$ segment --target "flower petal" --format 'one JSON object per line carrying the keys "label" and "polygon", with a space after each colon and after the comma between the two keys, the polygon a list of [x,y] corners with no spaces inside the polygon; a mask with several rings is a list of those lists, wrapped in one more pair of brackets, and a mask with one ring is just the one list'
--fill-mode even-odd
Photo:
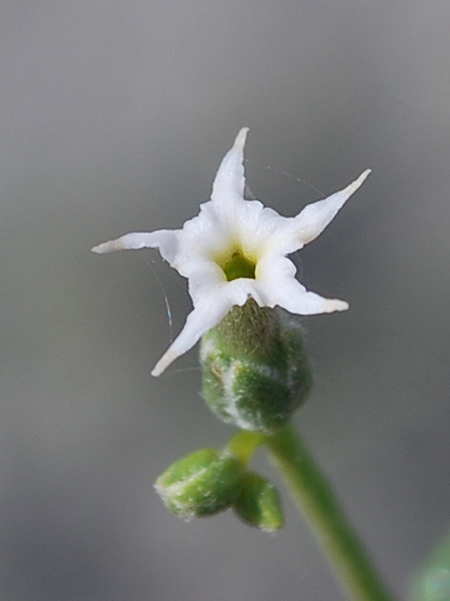
{"label": "flower petal", "polygon": [[330,299],[322,297],[317,294],[306,290],[304,286],[294,279],[282,278],[276,283],[270,282],[270,295],[272,302],[276,305],[281,307],[294,314],[307,315],[326,313],[330,313],[336,311],[342,311],[348,309],[348,303],[338,299]]}
{"label": "flower petal", "polygon": [[92,251],[99,254],[103,254],[119,250],[134,250],[146,248],[158,248],[163,258],[172,264],[176,258],[178,253],[179,241],[180,235],[179,230],[158,230],[154,232],[135,232],[124,235],[117,239],[102,243],[92,248]]}
{"label": "flower petal", "polygon": [[244,127],[239,132],[232,147],[225,156],[222,161],[217,172],[213,185],[211,199],[214,203],[221,204],[227,204],[236,200],[236,196],[243,200],[245,182],[243,160],[243,154],[247,133],[249,128]]}
{"label": "flower petal", "polygon": [[200,213],[195,217],[185,222],[183,226],[183,255],[180,260],[190,259],[191,256],[195,256],[210,257],[225,251],[228,247],[230,243],[230,231],[228,220],[211,200],[200,205]]}
{"label": "flower petal", "polygon": [[192,348],[201,337],[212,328],[219,324],[231,308],[232,304],[226,295],[220,293],[219,288],[215,294],[210,294],[202,299],[188,316],[182,331],[166,352],[157,363],[151,373],[156,377],[163,373],[168,366],[177,358]]}
{"label": "flower petal", "polygon": [[287,218],[282,217],[275,211],[266,207],[258,200],[244,201],[234,210],[234,230],[237,234],[240,243],[243,250],[248,256],[259,257],[265,252],[268,243],[276,233],[278,229],[284,227]]}
{"label": "flower petal", "polygon": [[338,212],[353,193],[357,191],[371,172],[368,168],[353,182],[344,189],[333,194],[323,200],[307,205],[295,218],[287,220],[284,228],[280,228],[270,242],[278,249],[285,254],[289,254],[299,249],[316,238],[326,227],[331,222]]}
{"label": "flower petal", "polygon": [[265,298],[266,305],[273,307],[277,305],[292,313],[304,315],[326,313],[348,309],[348,303],[337,299],[328,299],[309,291],[294,277],[296,269],[291,260],[285,257],[273,254],[265,256],[258,265],[257,272],[257,280],[262,294]]}
{"label": "flower petal", "polygon": [[226,283],[224,288],[228,298],[232,306],[236,305],[243,306],[251,296],[261,307],[266,306],[266,300],[260,289],[259,283],[255,279],[247,278],[239,278]]}
{"label": "flower petal", "polygon": [[197,306],[203,296],[207,295],[218,286],[226,284],[226,278],[222,269],[215,263],[209,260],[192,260],[185,272],[180,270],[183,276],[188,278],[189,293],[193,301],[194,306]]}
{"label": "flower petal", "polygon": [[235,305],[243,306],[251,296],[261,306],[266,306],[265,298],[261,295],[257,280],[242,278],[226,282],[209,289],[206,285],[202,288],[202,294],[198,294],[194,309],[187,317],[183,330],[156,365],[152,372],[152,376],[158,376],[177,358],[192,348],[203,335],[221,322],[231,308]]}

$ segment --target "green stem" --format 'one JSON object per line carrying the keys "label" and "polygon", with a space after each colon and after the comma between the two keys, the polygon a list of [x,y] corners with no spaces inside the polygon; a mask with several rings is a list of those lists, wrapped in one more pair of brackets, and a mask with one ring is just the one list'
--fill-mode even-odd
{"label": "green stem", "polygon": [[289,427],[274,435],[266,437],[265,441],[276,465],[287,481],[290,491],[324,546],[339,576],[357,601],[393,601],[393,598],[387,590],[369,558],[365,549],[349,523],[339,504],[333,491],[320,469],[314,461],[300,438],[293,428]]}
{"label": "green stem", "polygon": [[259,446],[265,443],[266,436],[262,434],[246,431],[240,431],[231,438],[226,448],[246,465],[248,464],[252,456]]}

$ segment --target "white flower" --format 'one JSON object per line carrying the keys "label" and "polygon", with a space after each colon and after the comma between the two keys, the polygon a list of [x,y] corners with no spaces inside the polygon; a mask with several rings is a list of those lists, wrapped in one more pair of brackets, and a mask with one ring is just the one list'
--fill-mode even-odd
{"label": "white flower", "polygon": [[194,308],[187,318],[182,331],[153,369],[152,375],[158,376],[178,357],[188,351],[208,331],[220,322],[234,305],[243,306],[251,296],[261,307],[281,307],[292,313],[305,315],[347,310],[347,302],[335,299],[327,299],[309,291],[295,279],[296,268],[287,256],[315,239],[332,220],[347,200],[362,184],[371,171],[366,169],[351,185],[325,199],[306,206],[295,218],[285,218],[256,200],[248,201],[243,198],[245,182],[243,163],[243,154],[248,128],[242,128],[236,138],[233,146],[224,157],[215,178],[210,201],[201,204],[198,216],[186,222],[182,229],[131,233],[92,248],[97,254],[126,249],[158,248],[162,257],[183,276],[189,279],[189,289]]}

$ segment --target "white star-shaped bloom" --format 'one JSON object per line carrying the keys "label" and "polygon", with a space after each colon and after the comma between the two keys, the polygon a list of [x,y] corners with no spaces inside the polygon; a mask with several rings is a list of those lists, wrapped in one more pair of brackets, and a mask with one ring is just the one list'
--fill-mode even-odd
{"label": "white star-shaped bloom", "polygon": [[296,267],[287,256],[313,240],[324,230],[347,200],[362,184],[371,171],[366,169],[351,185],[325,199],[306,206],[295,218],[283,217],[257,200],[244,200],[245,183],[243,161],[243,154],[248,128],[242,128],[236,138],[233,146],[223,158],[215,178],[210,201],[201,204],[198,216],[186,222],[180,230],[129,233],[117,239],[95,246],[92,250],[98,254],[125,249],[158,248],[162,257],[183,276],[187,278],[194,308],[188,316],[181,332],[153,369],[152,375],[158,376],[178,357],[188,351],[208,331],[218,325],[232,307],[244,305],[249,298],[253,298],[260,307],[272,307],[279,306],[292,313],[306,315],[346,310],[349,304],[341,300],[324,298],[307,290],[295,277]]}

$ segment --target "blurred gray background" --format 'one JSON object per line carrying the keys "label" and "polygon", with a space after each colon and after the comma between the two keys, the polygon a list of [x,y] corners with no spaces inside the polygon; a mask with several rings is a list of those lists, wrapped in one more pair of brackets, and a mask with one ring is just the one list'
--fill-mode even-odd
{"label": "blurred gray background", "polygon": [[[251,127],[246,153],[248,182],[256,197],[285,215],[294,215],[307,203],[341,188],[369,166],[374,173],[322,236],[296,256],[303,283],[316,292],[350,301],[350,312],[304,319],[317,379],[313,395],[295,419],[398,598],[406,598],[409,578],[421,558],[450,526],[449,405],[450,97],[450,5],[443,0],[359,2],[355,0],[209,2],[205,1],[81,0],[77,2],[3,0],[0,10],[0,183],[1,365],[0,390],[0,599],[7,601],[273,601],[335,601],[344,599],[308,528],[285,494],[287,527],[274,537],[244,527],[230,512],[208,520],[184,523],[165,510],[151,483],[174,459],[201,446],[222,446],[234,431],[216,420],[200,399],[196,350],[190,352],[156,380],[149,371],[181,328],[190,305],[184,281],[151,250],[98,257],[88,251],[95,244],[128,231],[180,227],[209,195],[216,168],[242,125]],[[262,453],[255,465],[281,485]],[[170,302],[173,323],[171,328],[164,298]]]}

